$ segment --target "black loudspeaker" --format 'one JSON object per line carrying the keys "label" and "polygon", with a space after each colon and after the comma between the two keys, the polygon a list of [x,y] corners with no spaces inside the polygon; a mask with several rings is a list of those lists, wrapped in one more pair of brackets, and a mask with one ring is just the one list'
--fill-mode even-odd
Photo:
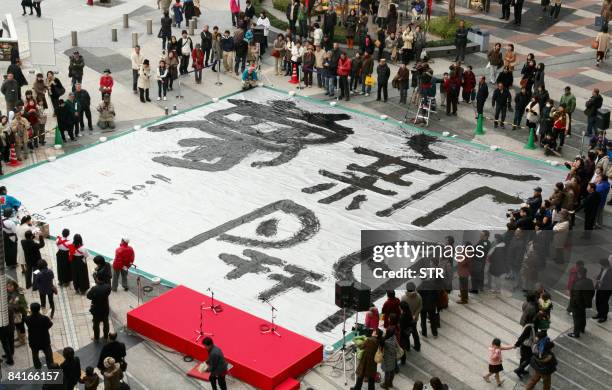
{"label": "black loudspeaker", "polygon": [[264,35],[264,28],[262,27],[254,27],[256,28],[252,28],[254,42],[259,43],[263,43],[265,38]]}
{"label": "black loudspeaker", "polygon": [[371,289],[367,285],[357,282],[353,283],[353,304],[351,308],[359,312],[368,311],[371,306]]}
{"label": "black loudspeaker", "polygon": [[352,299],[353,283],[346,281],[337,281],[335,285],[335,303],[337,307],[350,309],[352,304]]}
{"label": "black loudspeaker", "polygon": [[610,124],[610,110],[602,108],[597,110],[596,121],[597,129],[600,130],[606,130],[609,128]]}

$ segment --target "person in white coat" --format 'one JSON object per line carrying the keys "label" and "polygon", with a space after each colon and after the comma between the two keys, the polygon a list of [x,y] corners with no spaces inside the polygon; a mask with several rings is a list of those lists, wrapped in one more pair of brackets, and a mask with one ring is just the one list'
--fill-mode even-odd
{"label": "person in white coat", "polygon": [[27,230],[32,230],[32,221],[30,215],[23,217],[19,226],[16,227],[17,247],[17,263],[20,268],[22,273],[25,273],[26,266],[24,252],[20,242],[25,239],[25,234]]}
{"label": "person in white coat", "polygon": [[145,59],[142,65],[139,70],[138,79],[138,88],[140,96],[140,101],[143,103],[151,101],[149,95],[151,71],[149,64],[149,60]]}

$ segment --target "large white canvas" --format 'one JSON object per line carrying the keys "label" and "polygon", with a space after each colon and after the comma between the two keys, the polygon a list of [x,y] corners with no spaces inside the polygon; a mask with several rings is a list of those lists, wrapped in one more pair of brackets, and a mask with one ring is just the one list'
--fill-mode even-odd
{"label": "large white canvas", "polygon": [[[251,142],[262,141],[274,131],[291,132],[304,125],[305,121],[293,119],[294,127],[279,126],[283,110],[269,117],[267,123],[257,123],[244,115],[230,114],[224,119],[227,126],[234,124],[248,133],[231,141],[219,139],[225,133],[240,134],[215,123],[212,127],[214,135],[189,126],[157,132],[144,128],[2,180],[11,194],[19,198],[30,211],[46,218],[54,235],[66,227],[82,235],[87,247],[111,257],[121,237],[128,236],[136,252],[136,263],[140,269],[168,280],[204,292],[211,287],[219,299],[263,318],[269,318],[269,307],[257,297],[278,283],[273,274],[290,276],[287,266],[297,266],[321,276],[321,280],[311,280],[310,292],[295,288],[273,296],[270,301],[278,310],[278,323],[323,343],[336,342],[341,336],[341,326],[336,326],[332,331],[318,332],[315,326],[338,310],[334,303],[334,265],[340,258],[359,251],[361,229],[475,229],[504,227],[506,209],[517,206],[494,200],[492,196],[481,197],[428,224],[414,227],[411,222],[475,188],[485,186],[513,196],[528,197],[535,186],[550,187],[560,176],[561,170],[455,140],[443,139],[429,146],[431,151],[447,158],[426,159],[407,144],[410,134],[396,124],[300,98],[294,98],[269,89],[259,88],[230,97],[265,105],[274,100],[276,105],[296,104],[295,112],[348,114],[350,118],[337,122],[353,131],[342,142],[302,145],[293,139],[294,157],[277,166],[252,166],[253,162],[270,161],[279,155],[273,151],[247,150],[245,159],[227,157],[244,151]],[[288,200],[311,211],[317,220],[308,220],[314,230],[299,237],[306,240],[292,246],[239,244],[214,237],[179,254],[171,254],[168,248],[280,200]],[[323,169],[339,175],[348,172],[361,177],[364,173],[346,168],[351,164],[365,166],[375,161],[373,157],[355,153],[355,147],[366,148],[443,172],[437,175],[415,172],[400,177],[414,183],[401,187],[381,179],[375,183],[376,187],[397,192],[395,196],[362,191],[327,205],[318,201],[348,186],[319,173]],[[228,235],[267,242],[289,239],[300,229],[301,220],[280,210],[223,232]],[[480,174],[468,174],[385,217],[381,211],[447,177],[462,168],[482,168],[515,175],[534,175],[534,180],[523,181]],[[244,250],[263,253],[285,263],[263,265],[264,271],[231,278],[226,277],[234,268],[218,257],[232,255],[246,259]],[[159,158],[178,158],[197,147],[177,145],[178,140],[197,138],[189,142],[207,145],[194,153],[219,156],[208,162],[217,169],[210,171],[169,166],[159,163]],[[205,116],[235,106],[225,99],[164,120],[161,124],[182,121],[206,122]],[[64,201],[96,204],[99,198],[112,198],[117,200],[88,211],[83,205],[68,212],[59,207],[46,209]],[[277,218],[277,234],[270,237],[255,233],[258,227],[270,227],[275,223],[259,224]],[[339,183],[334,187],[316,194],[302,191],[319,183]],[[355,194],[368,196],[358,209],[346,210]],[[380,169],[385,175],[401,167],[393,166]],[[75,197],[88,191],[97,198]],[[127,189],[134,193],[112,194],[117,190]],[[172,182],[156,179],[151,175],[161,175]],[[284,145],[266,141],[267,146],[280,147]]]}

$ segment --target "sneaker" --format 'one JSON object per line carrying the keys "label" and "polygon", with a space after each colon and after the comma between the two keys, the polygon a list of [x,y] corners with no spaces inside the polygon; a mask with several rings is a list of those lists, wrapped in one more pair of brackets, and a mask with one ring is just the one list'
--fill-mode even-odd
{"label": "sneaker", "polygon": [[577,338],[575,339],[579,338],[579,335],[572,332],[570,333],[568,333],[567,336],[573,338]]}
{"label": "sneaker", "polygon": [[371,95],[369,93],[365,93],[365,96],[368,97]]}
{"label": "sneaker", "polygon": [[163,101],[167,101],[167,97],[165,95],[163,98]]}
{"label": "sneaker", "polygon": [[159,97],[157,97],[156,100],[159,101],[162,99]]}

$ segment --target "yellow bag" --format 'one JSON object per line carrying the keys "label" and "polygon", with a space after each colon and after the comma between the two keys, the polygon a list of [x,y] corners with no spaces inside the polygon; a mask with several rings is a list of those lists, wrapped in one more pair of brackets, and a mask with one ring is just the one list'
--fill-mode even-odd
{"label": "yellow bag", "polygon": [[379,364],[383,362],[383,350],[380,348],[378,348],[376,353],[375,354],[374,359],[375,363]]}
{"label": "yellow bag", "polygon": [[375,82],[374,83],[374,79],[371,75],[367,75],[365,78],[364,82],[366,86],[373,86]]}

